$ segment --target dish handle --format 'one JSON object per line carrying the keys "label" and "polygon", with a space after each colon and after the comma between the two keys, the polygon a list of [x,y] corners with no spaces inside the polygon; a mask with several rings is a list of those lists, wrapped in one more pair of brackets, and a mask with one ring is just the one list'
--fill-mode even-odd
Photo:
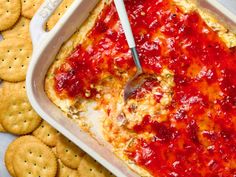
{"label": "dish handle", "polygon": [[45,0],[43,4],[40,7],[32,19],[30,23],[30,30],[32,41],[34,47],[41,43],[41,41],[46,34],[50,32],[45,31],[45,25],[48,19],[59,5],[62,1],[63,0]]}

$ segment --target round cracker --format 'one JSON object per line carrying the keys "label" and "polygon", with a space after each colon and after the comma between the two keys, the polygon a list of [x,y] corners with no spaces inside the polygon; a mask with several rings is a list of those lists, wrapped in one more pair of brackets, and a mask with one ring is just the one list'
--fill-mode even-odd
{"label": "round cracker", "polygon": [[17,177],[53,177],[56,175],[57,169],[57,161],[55,156],[49,147],[40,142],[30,142],[19,145],[22,147],[17,149],[13,157],[13,165],[14,171]]}
{"label": "round cracker", "polygon": [[0,0],[0,31],[2,31],[11,28],[17,21],[20,15],[21,11],[21,4],[20,0]]}
{"label": "round cracker", "polygon": [[[0,132],[6,132],[6,131],[3,127],[1,123],[2,120],[0,116]],[[3,89],[2,85],[4,84],[1,83],[1,79],[0,81],[0,95],[3,95]],[[1,96],[0,99],[0,103],[4,103],[1,101]]]}
{"label": "round cracker", "polygon": [[22,135],[30,133],[36,129],[40,125],[41,121],[41,119],[33,109],[30,104],[27,97],[25,87],[25,82],[13,83],[4,82],[3,84],[2,91],[3,95],[0,98],[0,102],[4,103],[5,104],[0,104],[0,111],[1,123],[4,129],[9,132],[13,134],[20,135]]}
{"label": "round cracker", "polygon": [[7,169],[11,176],[15,176],[15,174],[12,162],[13,158],[14,155],[16,150],[17,150],[19,145],[23,143],[33,142],[35,141],[39,141],[38,139],[32,136],[24,136],[20,137],[14,140],[8,147],[5,154],[5,164]]}
{"label": "round cracker", "polygon": [[21,17],[15,25],[10,29],[2,32],[2,35],[4,39],[15,37],[19,37],[23,38],[30,39],[30,35],[29,28],[30,20],[24,17]]}
{"label": "round cracker", "polygon": [[56,150],[56,147],[52,147],[51,149],[54,154],[57,159],[58,157]]}
{"label": "round cracker", "polygon": [[59,169],[58,167],[57,177],[78,177],[78,173],[77,170],[73,169],[72,169],[66,166],[59,160],[58,159]]}
{"label": "round cracker", "polygon": [[84,176],[85,173],[86,175],[86,177],[114,177],[114,175],[106,169],[95,160],[88,155],[85,155],[82,159],[80,163],[78,168],[78,172],[79,176]]}
{"label": "round cracker", "polygon": [[74,169],[77,169],[82,157],[83,157],[85,153],[73,143],[68,139],[66,138],[62,135],[60,135],[58,141],[56,145],[57,154],[61,161],[67,166]]}
{"label": "round cracker", "polygon": [[[3,94],[3,83],[0,78],[0,103],[4,103]],[[1,126],[3,130],[3,128],[1,122],[2,122],[2,118],[0,116],[0,128]]]}
{"label": "round cracker", "polygon": [[18,38],[12,38],[6,39],[0,42],[0,78],[7,81],[12,82],[17,82],[25,80],[28,64],[32,54],[32,45],[30,40],[25,39],[17,37]]}
{"label": "round cracker", "polygon": [[51,126],[45,121],[43,121],[39,127],[32,133],[35,137],[39,138],[42,142],[49,146],[53,147],[54,145],[55,147],[58,139],[59,133],[59,132]]}
{"label": "round cracker", "polygon": [[69,7],[74,1],[75,0],[63,0],[61,3],[50,18],[49,19],[47,23],[47,29],[50,30],[53,28],[58,21],[64,14]]}
{"label": "round cracker", "polygon": [[22,8],[22,16],[23,16],[30,19],[32,18],[40,6],[44,1],[45,0],[21,0]]}

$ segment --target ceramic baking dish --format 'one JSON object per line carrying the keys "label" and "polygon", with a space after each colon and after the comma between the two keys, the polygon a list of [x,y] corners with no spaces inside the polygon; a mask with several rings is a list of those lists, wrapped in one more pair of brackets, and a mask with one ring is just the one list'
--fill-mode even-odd
{"label": "ceramic baking dish", "polygon": [[[138,175],[133,172],[120,160],[112,153],[110,145],[106,141],[101,138],[101,132],[98,128],[94,128],[95,136],[93,139],[88,133],[82,131],[74,122],[66,117],[48,98],[44,90],[44,80],[47,72],[62,44],[71,36],[87,17],[98,1],[99,0],[76,0],[56,25],[50,32],[45,32],[44,29],[45,24],[48,18],[52,13],[61,1],[62,0],[46,0],[40,8],[32,20],[31,25],[30,25],[34,51],[27,75],[27,93],[30,101],[33,107],[41,117],[90,155],[117,176],[123,177],[125,176],[134,177]],[[235,29],[236,19],[235,15],[226,9],[220,4],[212,0],[200,0],[200,5],[215,12],[233,29]],[[93,112],[90,114],[97,114]]]}

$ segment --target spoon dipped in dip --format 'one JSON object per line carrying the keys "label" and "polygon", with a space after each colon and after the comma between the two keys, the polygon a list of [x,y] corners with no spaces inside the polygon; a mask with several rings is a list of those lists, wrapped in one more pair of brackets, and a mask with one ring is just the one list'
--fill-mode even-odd
{"label": "spoon dipped in dip", "polygon": [[153,75],[144,73],[143,69],[140,62],[139,57],[136,46],[130,23],[128,17],[124,2],[123,0],[114,0],[115,5],[121,22],[126,38],[127,41],[130,49],[137,69],[136,73],[127,83],[124,90],[124,97],[125,103],[129,97],[133,95],[137,89],[143,85],[146,81],[147,80],[151,78],[155,78],[155,76]]}

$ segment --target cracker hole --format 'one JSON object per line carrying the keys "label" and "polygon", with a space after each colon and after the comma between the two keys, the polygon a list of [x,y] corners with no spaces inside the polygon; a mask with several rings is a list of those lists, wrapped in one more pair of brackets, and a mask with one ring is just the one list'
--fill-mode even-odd
{"label": "cracker hole", "polygon": [[43,167],[44,171],[46,168],[47,167]]}
{"label": "cracker hole", "polygon": [[67,149],[64,151],[68,152],[70,150]]}
{"label": "cracker hole", "polygon": [[2,59],[2,63],[3,62],[6,60]]}
{"label": "cracker hole", "polygon": [[78,157],[78,155],[75,155],[75,157]]}
{"label": "cracker hole", "polygon": [[25,65],[21,65],[22,69],[24,66]]}
{"label": "cracker hole", "polygon": [[39,155],[40,159],[42,156],[43,155]]}
{"label": "cracker hole", "polygon": [[35,4],[33,4],[33,7],[35,7]]}
{"label": "cracker hole", "polygon": [[10,69],[13,67],[9,66],[9,70]]}
{"label": "cracker hole", "polygon": [[24,162],[25,163],[27,163],[26,159]]}
{"label": "cracker hole", "polygon": [[91,173],[92,171],[94,170],[90,168],[91,169],[89,169]]}
{"label": "cracker hole", "polygon": [[31,174],[31,172],[28,172],[28,174]]}
{"label": "cracker hole", "polygon": [[51,134],[46,135],[49,137],[50,135]]}
{"label": "cracker hole", "polygon": [[58,13],[59,17],[61,14],[62,13]]}
{"label": "cracker hole", "polygon": [[24,49],[21,48],[18,50],[22,51]]}
{"label": "cracker hole", "polygon": [[17,60],[16,56],[14,59],[15,60]]}
{"label": "cracker hole", "polygon": [[36,163],[33,165],[36,166]]}

